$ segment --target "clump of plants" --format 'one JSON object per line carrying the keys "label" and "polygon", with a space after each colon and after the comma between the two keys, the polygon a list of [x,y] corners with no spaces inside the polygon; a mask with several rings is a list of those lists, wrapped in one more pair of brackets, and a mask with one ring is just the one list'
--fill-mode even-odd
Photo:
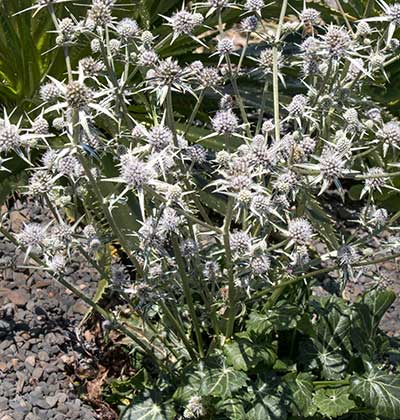
{"label": "clump of plants", "polygon": [[[26,118],[16,121],[12,113],[5,113],[0,128],[1,169],[6,172],[10,157],[28,162],[29,182],[22,192],[53,213],[51,224],[28,223],[15,235],[8,230],[5,216],[0,232],[20,246],[33,269],[47,271],[101,315],[105,334],[113,330],[122,332],[139,368],[135,378],[122,378],[111,387],[123,390],[121,419],[371,419],[400,419],[400,378],[393,360],[390,340],[378,328],[381,319],[396,297],[386,286],[381,263],[400,257],[400,242],[396,225],[400,215],[381,206],[383,194],[398,195],[394,181],[399,175],[400,122],[371,99],[366,92],[373,80],[387,77],[385,69],[400,53],[396,30],[400,22],[400,4],[379,3],[378,17],[351,20],[339,1],[336,16],[329,21],[315,4],[315,9],[283,0],[272,17],[264,0],[188,2],[162,18],[165,26],[150,31],[150,21],[113,17],[131,9],[112,0],[95,0],[81,8],[81,14],[66,16],[69,1],[39,0],[26,13],[49,13],[54,23],[55,45],[65,56],[65,79],[47,78],[40,89],[40,105]],[[87,297],[68,280],[68,266],[79,254],[98,271],[101,282],[101,300]],[[352,304],[342,296],[348,282],[355,282],[367,272],[374,278],[371,288]],[[73,51],[89,45],[90,53],[73,66]],[[314,286],[324,284],[331,281],[330,295],[316,296]],[[342,220],[338,215],[351,204],[350,220]],[[104,306],[101,301],[112,294],[118,304]],[[191,53],[185,62],[177,60],[182,49]],[[373,10],[368,0],[365,12]]]}

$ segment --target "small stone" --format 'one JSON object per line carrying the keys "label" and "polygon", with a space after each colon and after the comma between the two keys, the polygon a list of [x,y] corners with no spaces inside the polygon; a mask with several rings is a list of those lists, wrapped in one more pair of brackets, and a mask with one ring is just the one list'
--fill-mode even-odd
{"label": "small stone", "polygon": [[33,378],[37,380],[39,380],[43,374],[44,371],[43,368],[39,367],[36,367],[32,372],[32,378]]}
{"label": "small stone", "polygon": [[58,401],[58,396],[56,395],[54,396],[47,396],[46,399],[47,404],[48,402],[49,408],[51,408],[55,407]]}
{"label": "small stone", "polygon": [[18,306],[24,306],[26,305],[28,301],[28,297],[27,293],[23,290],[14,291],[10,291],[7,295],[7,298],[14,304]]}
{"label": "small stone", "polygon": [[31,366],[31,367],[35,367],[36,359],[34,355],[32,355],[28,356],[25,360],[25,364],[27,364]]}
{"label": "small stone", "polygon": [[47,352],[43,351],[39,351],[38,356],[39,360],[43,361],[47,361],[49,360],[49,356]]}

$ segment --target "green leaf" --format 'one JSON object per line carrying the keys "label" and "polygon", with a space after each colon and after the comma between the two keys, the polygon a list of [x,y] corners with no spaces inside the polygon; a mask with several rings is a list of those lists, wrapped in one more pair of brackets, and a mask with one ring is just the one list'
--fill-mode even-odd
{"label": "green leaf", "polygon": [[386,417],[390,419],[396,419],[400,418],[400,375],[389,375],[368,363],[367,365],[367,372],[364,376],[355,375],[351,377],[351,383],[350,392],[353,396],[358,397],[368,406],[375,409],[376,415]]}
{"label": "green leaf", "polygon": [[266,394],[267,395],[258,396],[252,408],[247,412],[246,416],[246,420],[285,420],[287,417],[287,413],[283,403],[282,398],[278,397],[274,395]]}
{"label": "green leaf", "polygon": [[132,401],[131,406],[126,409],[121,416],[121,420],[173,420],[176,414],[174,410],[170,404],[163,403],[163,404],[155,402],[150,398],[144,399],[137,398]]}
{"label": "green leaf", "polygon": [[344,386],[346,387],[323,389],[320,389],[315,392],[313,403],[318,407],[318,411],[324,416],[331,418],[338,417],[343,415],[347,413],[351,409],[356,407],[356,404],[349,397],[349,386]]}
{"label": "green leaf", "polygon": [[396,296],[394,292],[390,290],[386,290],[372,289],[364,294],[360,302],[358,302],[354,305],[355,313],[354,327],[352,330],[352,339],[356,348],[360,352],[365,352],[371,349],[375,349],[375,339],[379,324],[383,316],[395,300]]}
{"label": "green leaf", "polygon": [[262,344],[257,344],[246,338],[239,338],[234,341],[227,343],[224,347],[224,352],[227,358],[227,363],[232,366],[237,370],[247,371],[256,367],[261,362],[262,362],[270,367],[275,363],[277,356],[273,350]]}
{"label": "green leaf", "polygon": [[224,365],[220,368],[213,368],[208,370],[201,385],[201,394],[205,396],[210,395],[225,398],[230,397],[234,391],[236,391],[245,386],[247,381],[247,376],[245,373],[237,371],[230,367]]}
{"label": "green leaf", "polygon": [[231,398],[220,401],[216,404],[217,413],[226,414],[224,418],[228,418],[232,420],[243,420],[245,417],[245,413],[244,406],[243,402],[238,399]]}
{"label": "green leaf", "polygon": [[257,334],[265,334],[269,333],[272,329],[272,325],[269,321],[269,315],[260,313],[261,312],[252,311],[249,316],[249,320],[247,322],[247,329],[256,333]]}
{"label": "green leaf", "polygon": [[294,414],[301,417],[306,417],[314,415],[316,411],[316,407],[313,403],[313,390],[312,375],[307,373],[301,373],[297,375],[294,373],[290,373],[285,376],[284,379],[287,384],[289,388],[290,392],[289,398],[291,402],[291,408]]}

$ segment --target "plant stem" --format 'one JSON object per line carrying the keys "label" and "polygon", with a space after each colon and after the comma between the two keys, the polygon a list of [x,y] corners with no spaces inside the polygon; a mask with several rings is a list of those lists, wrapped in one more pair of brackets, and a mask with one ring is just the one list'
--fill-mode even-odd
{"label": "plant stem", "polygon": [[193,301],[189,280],[187,276],[185,264],[180,250],[178,241],[176,236],[174,233],[172,240],[173,247],[176,260],[183,287],[185,298],[187,302],[191,316],[194,329],[198,345],[199,354],[201,358],[204,357],[203,342],[200,329],[200,324],[196,312]]}
{"label": "plant stem", "polygon": [[198,101],[197,99],[196,104],[190,116],[189,120],[186,125],[184,131],[183,136],[185,136],[189,130],[197,114],[202,102],[204,98],[205,93],[205,89],[202,89],[199,96]]}
{"label": "plant stem", "polygon": [[260,113],[258,119],[256,128],[255,135],[258,135],[261,129],[262,125],[263,118],[265,109],[266,99],[268,91],[268,79],[266,78],[263,90],[261,102]]}
{"label": "plant stem", "polygon": [[231,249],[230,244],[230,229],[233,213],[233,207],[234,201],[233,197],[229,197],[226,214],[224,222],[223,231],[223,238],[225,251],[225,255],[226,265],[228,272],[228,297],[229,303],[228,320],[226,328],[226,332],[225,337],[229,339],[232,335],[234,326],[234,322],[236,314],[236,304],[235,300],[236,294],[234,280],[233,265]]}
{"label": "plant stem", "polygon": [[282,2],[281,11],[275,38],[275,42],[272,49],[273,57],[273,92],[274,114],[275,136],[275,141],[280,141],[280,129],[279,90],[278,65],[278,53],[277,44],[279,43],[280,39],[283,22],[286,12],[288,0],[283,0]]}

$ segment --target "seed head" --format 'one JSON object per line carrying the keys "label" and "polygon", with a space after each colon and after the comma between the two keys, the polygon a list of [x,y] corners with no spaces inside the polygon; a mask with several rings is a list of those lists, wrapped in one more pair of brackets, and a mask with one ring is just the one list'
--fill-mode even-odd
{"label": "seed head", "polygon": [[66,98],[68,105],[72,108],[81,108],[86,106],[91,101],[93,97],[93,93],[88,87],[81,83],[77,81],[72,81],[67,85],[66,90]]}
{"label": "seed head", "polygon": [[92,5],[88,12],[88,19],[92,21],[95,26],[102,26],[111,23],[112,19],[112,8],[115,0],[92,0]]}
{"label": "seed head", "polygon": [[370,35],[372,31],[370,25],[367,23],[369,22],[361,21],[357,24],[357,26],[356,35],[360,37],[365,37]]}
{"label": "seed head", "polygon": [[299,94],[293,97],[291,102],[288,107],[288,111],[291,116],[296,117],[303,115],[308,101],[307,97],[303,95]]}
{"label": "seed head", "polygon": [[9,125],[0,126],[0,152],[8,152],[13,149],[18,147],[21,143],[21,139],[19,134],[19,130],[17,126],[11,124]]}
{"label": "seed head", "polygon": [[52,190],[53,185],[52,176],[45,170],[36,170],[29,180],[29,185],[28,190],[31,195],[35,196],[48,193]]}
{"label": "seed head", "polygon": [[310,243],[313,235],[313,230],[311,225],[306,219],[302,218],[296,218],[289,221],[288,234],[290,239],[297,245],[306,245]]}
{"label": "seed head", "polygon": [[221,77],[217,68],[211,67],[205,67],[199,71],[198,74],[198,78],[200,83],[204,88],[209,87],[217,87],[221,82]]}
{"label": "seed head", "polygon": [[173,143],[173,135],[170,129],[166,126],[162,125],[159,125],[152,128],[148,134],[147,137],[148,142],[153,146],[156,151],[160,151]]}
{"label": "seed head", "polygon": [[32,131],[36,134],[44,134],[42,135],[48,134],[49,126],[47,120],[42,117],[37,117],[32,124]]}
{"label": "seed head", "polygon": [[117,33],[122,37],[120,38],[129,39],[135,37],[139,32],[139,27],[136,21],[132,19],[128,18],[124,18],[117,24],[116,29]]}
{"label": "seed head", "polygon": [[400,144],[400,126],[398,122],[394,120],[385,123],[379,133],[378,132],[379,137],[381,137],[383,141],[389,144]]}
{"label": "seed head", "polygon": [[234,254],[241,256],[241,255],[250,253],[251,245],[251,238],[248,234],[247,232],[241,231],[236,231],[238,232],[233,232],[230,236],[230,246]]}
{"label": "seed head", "polygon": [[261,255],[252,259],[250,263],[250,267],[253,274],[257,276],[261,276],[266,274],[269,270],[271,265],[271,263],[270,259],[268,255]]}
{"label": "seed head", "polygon": [[197,163],[199,164],[204,163],[207,159],[207,150],[201,145],[194,145],[189,147],[188,147],[185,152],[188,157],[193,163]]}
{"label": "seed head", "polygon": [[320,168],[321,174],[324,178],[331,179],[336,178],[341,176],[343,172],[345,166],[345,162],[340,154],[334,151],[330,150],[329,151],[325,151],[325,153],[321,154],[320,163]]}
{"label": "seed head", "polygon": [[320,13],[316,10],[312,8],[306,8],[300,13],[300,18],[303,23],[314,25],[318,23],[320,17]]}
{"label": "seed head", "polygon": [[212,126],[215,132],[221,135],[226,134],[231,134],[237,131],[238,127],[239,127],[239,123],[238,119],[231,109],[226,110],[222,110],[218,111],[212,120],[211,119]]}
{"label": "seed head", "polygon": [[225,38],[218,40],[217,50],[220,55],[227,55],[233,52],[235,48],[234,45],[233,41],[229,38]]}
{"label": "seed head", "polygon": [[146,67],[154,67],[157,63],[159,59],[159,58],[156,52],[152,49],[142,49],[137,57],[137,62],[139,66]]}
{"label": "seed head", "polygon": [[25,224],[21,232],[16,235],[17,239],[23,246],[30,247],[36,247],[41,245],[46,238],[46,234],[45,229],[42,225],[35,223],[28,223],[30,224]]}

